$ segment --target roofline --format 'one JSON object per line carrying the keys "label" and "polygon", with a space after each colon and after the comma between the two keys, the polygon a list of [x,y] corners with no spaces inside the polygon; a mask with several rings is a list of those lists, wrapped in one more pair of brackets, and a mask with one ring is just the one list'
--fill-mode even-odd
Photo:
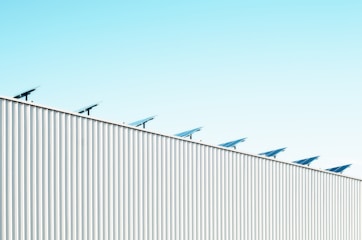
{"label": "roofline", "polygon": [[291,162],[288,162],[255,154],[245,152],[237,151],[236,149],[226,148],[221,146],[208,144],[203,142],[198,142],[191,139],[180,137],[173,135],[169,135],[161,133],[148,130],[142,128],[134,127],[124,123],[118,123],[101,119],[95,118],[90,116],[58,109],[57,108],[49,107],[23,100],[14,98],[6,97],[0,95],[0,99],[15,102],[40,108],[54,111],[79,117],[96,121],[109,124],[128,128],[164,137],[171,138],[183,141],[197,144],[222,150],[235,153],[243,154],[249,156],[256,157],[258,158],[281,163],[307,169],[316,171],[337,176],[355,180],[362,181],[362,179],[357,178],[336,173],[322,169],[318,169],[303,165]]}

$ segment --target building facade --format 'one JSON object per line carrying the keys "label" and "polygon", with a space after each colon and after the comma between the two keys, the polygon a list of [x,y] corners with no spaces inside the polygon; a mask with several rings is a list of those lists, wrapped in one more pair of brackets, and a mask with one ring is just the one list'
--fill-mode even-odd
{"label": "building facade", "polygon": [[205,144],[132,127],[91,118],[81,115],[57,110],[13,99],[0,97],[0,239],[158,239],[243,239],[304,240],[308,239],[329,240],[362,240],[362,181],[341,175]]}

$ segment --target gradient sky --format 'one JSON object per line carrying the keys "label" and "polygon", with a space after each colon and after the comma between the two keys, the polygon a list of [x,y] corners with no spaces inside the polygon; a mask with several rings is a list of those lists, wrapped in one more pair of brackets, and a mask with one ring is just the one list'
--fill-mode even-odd
{"label": "gradient sky", "polygon": [[362,178],[362,111],[362,1],[322,1],[309,1],[186,1],[171,3],[160,1],[137,2],[133,1],[65,2],[38,2],[34,3],[15,1],[0,4],[0,96],[13,96],[31,87],[40,86],[30,99],[37,103],[69,111],[100,101],[101,105],[91,113],[94,117],[117,122],[130,122],[156,114],[158,118],[148,124],[148,129],[169,135],[203,125],[203,130],[194,136],[195,140],[211,144],[217,144],[243,137],[248,137],[247,141],[238,145],[238,150],[254,154],[282,147],[289,148],[277,158],[283,161],[291,161],[318,155],[322,157],[311,166],[324,169],[353,162],[353,167],[345,171],[345,175]]}

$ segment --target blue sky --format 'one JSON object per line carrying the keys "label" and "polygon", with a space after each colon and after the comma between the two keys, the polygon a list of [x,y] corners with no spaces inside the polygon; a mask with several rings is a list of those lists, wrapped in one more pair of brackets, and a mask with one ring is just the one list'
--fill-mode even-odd
{"label": "blue sky", "polygon": [[1,96],[11,96],[34,86],[41,86],[31,97],[34,102],[61,109],[72,111],[101,100],[100,106],[93,112],[92,116],[116,122],[129,122],[152,115],[157,115],[157,119],[148,125],[150,130],[170,134],[200,126],[205,127],[194,139],[210,144],[217,144],[243,137],[249,138],[238,146],[239,151],[258,153],[280,147],[288,147],[287,151],[279,156],[279,160],[290,161],[320,155],[320,159],[311,166],[324,168],[350,163],[355,165],[346,171],[346,175],[362,178],[362,158],[361,154],[362,122],[361,104],[362,100],[362,2],[358,1],[208,1],[169,3],[164,1],[130,2],[70,2],[0,3],[0,66]]}

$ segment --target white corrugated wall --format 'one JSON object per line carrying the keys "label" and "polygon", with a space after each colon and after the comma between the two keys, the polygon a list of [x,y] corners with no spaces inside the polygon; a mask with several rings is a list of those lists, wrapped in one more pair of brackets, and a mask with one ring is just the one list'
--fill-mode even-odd
{"label": "white corrugated wall", "polygon": [[359,180],[211,146],[92,119],[82,116],[54,110],[6,98],[0,98],[0,149],[1,153],[0,176],[0,239],[188,239],[263,239],[288,240],[305,239],[332,240],[337,239],[362,240],[362,182]]}

